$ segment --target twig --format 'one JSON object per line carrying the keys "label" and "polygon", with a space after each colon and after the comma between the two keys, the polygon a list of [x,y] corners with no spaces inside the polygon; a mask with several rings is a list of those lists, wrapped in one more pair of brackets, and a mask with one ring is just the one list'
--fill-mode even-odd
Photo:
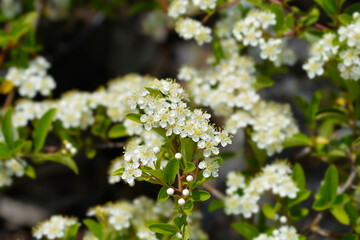
{"label": "twig", "polygon": [[6,97],[3,107],[4,108],[6,108],[10,106],[13,100],[15,95],[15,91],[13,89]]}
{"label": "twig", "polygon": [[225,200],[226,196],[217,189],[210,185],[211,184],[205,183],[202,186],[203,188],[207,190],[213,195],[217,198],[223,201]]}
{"label": "twig", "polygon": [[227,4],[216,8],[216,10],[220,10],[224,9],[229,8],[238,3],[239,2],[241,1],[239,0],[235,0],[231,2],[230,2]]}

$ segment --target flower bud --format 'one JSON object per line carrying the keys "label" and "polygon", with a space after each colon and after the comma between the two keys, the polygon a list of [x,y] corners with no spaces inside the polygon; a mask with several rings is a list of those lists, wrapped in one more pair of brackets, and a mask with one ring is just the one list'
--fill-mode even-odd
{"label": "flower bud", "polygon": [[178,204],[182,206],[183,205],[185,204],[185,200],[182,198],[181,197],[178,201]]}
{"label": "flower bud", "polygon": [[175,156],[176,159],[181,159],[182,155],[181,153],[176,153]]}
{"label": "flower bud", "polygon": [[167,191],[166,191],[168,195],[173,195],[174,193],[174,189],[172,188],[168,188]]}
{"label": "flower bud", "polygon": [[188,196],[189,194],[189,190],[188,189],[184,189],[182,192],[182,193],[184,196]]}
{"label": "flower bud", "polygon": [[186,178],[187,182],[190,182],[194,180],[193,176],[192,175],[188,175]]}

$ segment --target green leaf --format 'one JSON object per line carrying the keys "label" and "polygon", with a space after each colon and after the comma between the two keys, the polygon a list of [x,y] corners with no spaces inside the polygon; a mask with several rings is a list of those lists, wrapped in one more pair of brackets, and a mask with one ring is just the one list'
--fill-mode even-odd
{"label": "green leaf", "polygon": [[29,177],[29,178],[34,179],[36,178],[36,174],[35,170],[31,165],[27,164],[24,170],[24,174]]}
{"label": "green leaf", "polygon": [[185,204],[183,208],[184,213],[187,215],[191,215],[191,212],[194,206],[194,204],[192,200],[188,199]]}
{"label": "green leaf", "polygon": [[326,172],[323,185],[320,188],[319,192],[322,198],[324,198],[326,201],[327,202],[331,203],[335,201],[337,193],[338,183],[338,173],[336,167],[333,165],[331,165]]}
{"label": "green leaf", "polygon": [[6,146],[8,145],[4,143],[0,143],[0,159],[5,159],[10,158],[10,150],[8,146]]}
{"label": "green leaf", "polygon": [[299,133],[286,138],[283,143],[283,147],[286,148],[298,146],[312,146],[312,142],[310,138],[308,138],[305,134]]}
{"label": "green leaf", "polygon": [[336,0],[315,0],[315,2],[319,4],[324,10],[328,16],[332,18],[337,12],[337,5]]}
{"label": "green leaf", "polygon": [[196,149],[195,143],[192,139],[188,138],[181,138],[180,136],[180,141],[181,149],[180,151],[182,155],[182,157],[184,161],[183,164],[184,164],[183,168],[184,167],[188,166],[185,164],[188,162],[192,162],[194,154],[194,152]]}
{"label": "green leaf", "polygon": [[108,133],[108,137],[111,138],[119,138],[128,136],[127,132],[126,131],[126,127],[121,123],[122,124],[117,124],[111,127]]}
{"label": "green leaf", "polygon": [[159,233],[165,235],[170,235],[174,234],[178,231],[176,227],[172,225],[164,223],[157,223],[149,226],[149,229],[154,232],[157,233]]}
{"label": "green leaf", "polygon": [[158,197],[157,198],[159,202],[165,202],[169,197],[168,193],[167,195],[167,191],[168,187],[167,186],[163,186],[160,190],[158,194]]}
{"label": "green leaf", "polygon": [[328,209],[331,205],[327,202],[326,202],[324,198],[318,198],[317,200],[316,198],[313,204],[312,208],[317,211],[322,211]]}
{"label": "green leaf", "polygon": [[122,175],[125,170],[125,168],[120,168],[116,170],[111,173],[112,176]]}
{"label": "green leaf", "polygon": [[330,211],[335,218],[341,223],[345,225],[349,225],[350,221],[349,217],[345,210],[341,207],[337,205],[334,205],[330,207]]}
{"label": "green leaf", "polygon": [[174,220],[173,220],[176,225],[180,230],[182,226],[186,221],[187,217],[185,214],[180,217],[175,217]]}
{"label": "green leaf", "polygon": [[187,240],[191,238],[190,237],[191,232],[190,227],[188,223],[187,222],[184,226],[182,234],[182,238],[183,240]]}
{"label": "green leaf", "polygon": [[357,208],[352,204],[354,203],[349,202],[344,205],[344,208],[348,215],[350,220],[350,224],[353,226],[357,224],[357,220],[359,216],[358,217]]}
{"label": "green leaf", "polygon": [[274,219],[276,212],[275,208],[273,208],[271,204],[267,203],[266,202],[263,206],[262,210],[264,214],[267,218]]}
{"label": "green leaf", "polygon": [[360,12],[360,2],[356,3],[355,3],[351,5],[344,10],[344,13],[351,15],[355,12]]}
{"label": "green leaf", "polygon": [[298,191],[296,198],[294,199],[287,198],[285,201],[285,208],[288,209],[289,209],[295,206],[303,201],[304,201],[309,198],[310,194],[311,196],[311,191],[305,189]]}
{"label": "green leaf", "polygon": [[168,184],[172,185],[175,181],[176,176],[179,170],[179,161],[177,159],[173,158],[167,164],[164,170],[165,177]]}
{"label": "green leaf", "polygon": [[360,237],[356,234],[351,234],[349,233],[345,235],[342,239],[343,240],[358,240],[358,237]]}
{"label": "green leaf", "polygon": [[164,183],[166,182],[166,177],[163,170],[157,170],[147,169],[143,167],[142,171],[146,173],[150,174],[160,180]]}
{"label": "green leaf", "polygon": [[152,88],[146,87],[145,86],[146,90],[148,90],[151,96],[156,97],[162,97],[160,98],[164,97],[162,93],[158,90]]}
{"label": "green leaf", "polygon": [[318,111],[320,103],[322,99],[322,94],[321,90],[319,90],[314,93],[310,103],[309,108],[307,114],[308,123],[310,128],[313,129],[316,125],[315,119],[315,115]]}
{"label": "green leaf", "polygon": [[87,227],[98,239],[102,239],[103,236],[102,227],[99,223],[91,219],[84,219],[83,222]]}
{"label": "green leaf", "polygon": [[353,20],[352,16],[351,16],[347,14],[340,14],[338,17],[338,19],[342,25],[346,25],[352,22]]}
{"label": "green leaf", "polygon": [[307,208],[298,208],[300,209],[295,209],[290,212],[290,218],[294,221],[298,221],[302,219],[308,215],[309,211]]}
{"label": "green leaf", "polygon": [[193,171],[197,168],[196,167],[193,163],[189,162],[186,163],[186,168],[184,172],[185,173]]}
{"label": "green leaf", "polygon": [[208,192],[201,190],[197,190],[192,192],[192,197],[194,201],[204,201],[208,200],[211,196],[212,195]]}
{"label": "green leaf", "polygon": [[289,13],[286,17],[286,21],[285,19],[286,24],[289,29],[293,29],[295,25],[295,20],[294,13]]}
{"label": "green leaf", "polygon": [[267,150],[261,149],[259,149],[255,142],[249,139],[248,141],[255,157],[260,166],[263,166],[268,158],[266,151]]}
{"label": "green leaf", "polygon": [[214,37],[212,43],[212,47],[215,58],[217,63],[218,63],[225,57],[224,55],[220,41],[218,37]]}
{"label": "green leaf", "polygon": [[63,155],[59,154],[35,154],[37,155],[33,155],[34,160],[47,161],[51,161],[59,163],[70,168],[74,173],[78,174],[78,169],[76,164],[74,160],[68,156]]}
{"label": "green leaf", "polygon": [[260,233],[258,229],[253,225],[245,222],[235,222],[237,223],[232,223],[231,226],[241,235],[248,239],[253,239],[257,237]]}
{"label": "green leaf", "polygon": [[324,119],[325,118],[329,118],[333,119],[335,118],[345,121],[343,122],[348,122],[348,115],[346,111],[342,109],[338,108],[323,108],[325,109],[320,109],[315,115],[316,120]]}
{"label": "green leaf", "polygon": [[312,8],[309,12],[307,16],[305,17],[304,22],[305,25],[309,26],[314,24],[317,23],[318,19],[319,19],[320,13],[318,9],[316,8]]}
{"label": "green leaf", "polygon": [[259,90],[265,87],[269,87],[273,85],[274,83],[274,82],[270,77],[263,75],[259,75],[256,77],[256,81],[253,85],[253,87],[257,90]]}
{"label": "green leaf", "polygon": [[36,124],[35,127],[33,135],[34,139],[34,152],[38,152],[43,148],[45,141],[47,135],[52,122],[54,115],[55,117],[56,109],[51,109],[45,113]]}
{"label": "green leaf", "polygon": [[271,11],[275,14],[276,18],[276,23],[273,27],[275,31],[279,31],[283,30],[284,24],[284,15],[282,7],[276,4],[271,4]]}
{"label": "green leaf", "polygon": [[292,175],[292,179],[296,182],[299,189],[305,189],[306,181],[304,172],[300,164],[296,163],[293,169]]}
{"label": "green leaf", "polygon": [[2,120],[1,126],[2,128],[2,132],[6,143],[10,150],[11,148],[12,150],[13,146],[12,123],[12,108],[8,109],[3,119]]}
{"label": "green leaf", "polygon": [[76,238],[77,233],[78,231],[79,225],[80,224],[76,223],[67,228],[67,230],[64,237],[63,236],[63,240],[75,240]]}
{"label": "green leaf", "polygon": [[140,119],[142,115],[143,114],[140,114],[130,113],[125,116],[125,117],[130,120],[137,122],[141,124],[143,124]]}
{"label": "green leaf", "polygon": [[209,212],[213,212],[221,208],[224,208],[225,206],[225,205],[224,201],[222,201],[218,199],[214,199],[209,205],[208,210]]}

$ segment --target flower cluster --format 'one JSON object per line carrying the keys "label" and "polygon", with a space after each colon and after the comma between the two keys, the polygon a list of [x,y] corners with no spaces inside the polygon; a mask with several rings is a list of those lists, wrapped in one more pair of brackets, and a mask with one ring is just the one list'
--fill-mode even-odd
{"label": "flower cluster", "polygon": [[153,168],[156,161],[157,160],[156,151],[152,148],[145,145],[138,145],[134,143],[130,143],[126,148],[124,155],[125,165],[124,163],[125,170],[120,178],[125,179],[127,183],[131,184],[134,182],[135,178],[140,177],[142,174],[141,167],[146,166]]}
{"label": "flower cluster", "polygon": [[255,240],[296,240],[300,239],[299,235],[297,234],[296,230],[293,226],[289,226],[283,225],[285,226],[282,226],[278,229],[273,230],[271,235],[268,235],[263,233],[253,239]]}
{"label": "flower cluster", "polygon": [[[150,147],[154,151],[155,155],[157,151],[164,143],[164,139],[158,134],[152,131],[142,131],[141,135],[131,138],[125,149],[129,149],[136,144],[142,144],[146,145],[143,148],[146,146]],[[117,170],[123,168],[125,168],[125,161],[124,156],[114,159],[111,163],[108,172],[109,178],[108,176],[108,181],[110,184],[114,184],[120,182],[122,178],[121,177],[123,176],[119,175],[112,176],[112,173]],[[163,169],[166,165],[168,161],[162,158],[160,166],[160,169]],[[135,182],[135,181],[130,182],[126,181],[130,178],[126,178],[124,179],[130,186],[134,186]],[[142,125],[133,121],[129,120],[130,121],[136,124],[140,125],[141,128],[143,128]],[[154,167],[153,163],[146,166],[148,166],[152,168]]]}
{"label": "flower cluster", "polygon": [[211,42],[212,39],[211,34],[211,29],[202,25],[199,21],[189,18],[181,18],[176,21],[175,29],[178,34],[183,38],[187,40],[194,38],[197,42],[199,45],[203,45],[205,43]]}
{"label": "flower cluster", "polygon": [[285,40],[281,38],[274,38],[270,37],[266,39],[264,36],[264,32],[265,32],[272,26],[276,24],[275,14],[269,11],[251,10],[244,19],[237,21],[234,26],[232,32],[236,40],[240,42],[245,46],[260,47],[260,56],[263,60],[267,59],[273,62],[276,66],[280,66],[282,64],[293,65],[295,62],[295,56],[290,49],[285,48]]}
{"label": "flower cluster", "polygon": [[[129,74],[124,77],[120,77],[109,82],[107,89],[100,89],[92,93],[73,91],[66,93],[58,100],[46,100],[41,102],[37,102],[26,99],[22,99],[17,102],[13,116],[13,125],[17,127],[26,126],[31,120],[40,118],[44,113],[53,108],[57,109],[54,121],[60,120],[64,128],[78,128],[85,129],[93,124],[95,119],[93,110],[100,106],[105,107],[107,114],[113,122],[119,122],[124,121],[125,115],[131,111],[130,106],[126,103],[125,99],[129,97],[133,91],[147,82],[150,78],[145,77],[135,74]],[[129,135],[139,134],[139,130],[143,131],[139,128],[139,124],[130,124],[126,128]]]}
{"label": "flower cluster", "polygon": [[0,160],[0,187],[10,186],[12,183],[12,176],[21,177],[24,175],[24,171],[26,163],[23,161],[19,159],[17,160],[13,159],[10,159],[6,160]]}
{"label": "flower cluster", "polygon": [[42,238],[51,239],[58,239],[64,237],[68,231],[70,227],[78,223],[77,219],[73,217],[66,217],[59,215],[54,215],[56,216],[52,216],[49,220],[39,223],[36,227],[33,228],[33,236],[37,239],[44,239]]}
{"label": "flower cluster", "polygon": [[291,136],[299,131],[297,127],[289,105],[261,100],[253,84],[256,83],[254,61],[247,57],[242,57],[234,54],[231,58],[222,60],[218,65],[207,70],[200,70],[187,66],[182,67],[179,72],[178,79],[187,81],[196,104],[211,107],[216,115],[225,117],[225,126],[232,134],[236,133],[238,129],[248,126],[252,127],[253,131],[252,137],[260,149],[266,149],[269,156],[282,150],[282,144],[286,137]]}
{"label": "flower cluster", "polygon": [[[158,222],[168,222],[174,215],[172,210],[174,206],[173,202],[168,200],[164,203],[156,202],[153,200],[143,196],[133,200],[133,202],[123,201],[112,203],[111,202],[104,205],[91,208],[88,212],[87,216],[94,216],[103,223],[103,226],[108,226],[108,232],[116,232],[121,237],[130,237],[131,232],[135,233],[137,239],[153,240],[158,239],[153,231],[152,233],[147,227],[149,223]],[[191,229],[192,233],[190,239],[207,239],[207,237],[200,228],[199,220],[202,218],[199,212],[194,211],[194,215],[190,216],[189,221],[192,221]]]}
{"label": "flower cluster", "polygon": [[216,0],[173,0],[169,6],[168,15],[172,18],[176,19],[175,28],[176,32],[178,32],[180,36],[187,40],[194,38],[199,45],[210,42],[212,40],[211,33],[211,29],[202,25],[202,23],[196,20],[189,18],[184,18],[180,16],[193,11],[199,10],[214,9],[216,6]]}
{"label": "flower cluster", "polygon": [[14,86],[19,87],[19,95],[32,98],[35,97],[38,92],[42,95],[45,96],[49,95],[52,90],[55,89],[56,85],[55,81],[51,76],[46,73],[49,68],[50,64],[44,57],[38,57],[30,62],[28,68],[24,69],[15,67],[11,67],[5,77],[5,79],[12,82]]}
{"label": "flower cluster", "polygon": [[[255,177],[247,184],[245,182],[245,178],[239,173],[231,173],[227,180],[227,186],[228,188],[225,203],[225,213],[229,215],[234,214],[236,215],[241,214],[246,218],[250,218],[254,214],[258,213],[259,209],[258,201],[259,201],[262,194],[267,191],[270,191],[274,194],[278,195],[282,198],[288,197],[292,199],[295,198],[299,190],[290,175],[292,171],[290,167],[286,161],[277,161],[272,164],[265,166],[260,174]],[[238,190],[243,189],[243,194],[239,196]]]}
{"label": "flower cluster", "polygon": [[220,131],[222,130],[217,131],[209,122],[211,115],[203,112],[199,109],[192,111],[188,109],[187,105],[184,101],[187,97],[180,85],[170,80],[158,80],[156,79],[146,86],[158,92],[161,96],[152,94],[145,88],[140,91],[137,91],[129,100],[134,109],[138,106],[140,110],[144,112],[141,116],[140,120],[144,125],[146,130],[159,127],[164,129],[166,132],[166,136],[170,136],[173,134],[178,135],[182,138],[190,138],[197,143],[197,147],[204,150],[203,153],[205,157],[209,157],[212,154],[216,155],[220,152],[217,146],[221,143],[223,147],[232,142],[226,130]]}
{"label": "flower cluster", "polygon": [[313,44],[310,50],[310,57],[303,66],[303,68],[307,73],[309,78],[313,78],[316,76],[320,76],[324,74],[324,65],[331,60],[335,59],[339,61],[337,66],[342,78],[347,79],[351,79],[356,81],[360,79],[360,56],[359,58],[360,50],[360,14],[356,11],[353,15],[354,21],[350,24],[340,27],[336,33],[325,33],[320,40]]}

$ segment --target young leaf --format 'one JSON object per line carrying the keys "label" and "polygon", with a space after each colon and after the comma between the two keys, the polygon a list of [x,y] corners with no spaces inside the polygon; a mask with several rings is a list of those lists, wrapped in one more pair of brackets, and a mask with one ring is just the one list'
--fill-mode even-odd
{"label": "young leaf", "polygon": [[190,233],[191,235],[190,227],[188,223],[186,223],[183,228],[182,238],[183,240],[187,240],[190,239]]}
{"label": "young leaf", "polygon": [[160,190],[158,194],[158,197],[157,198],[159,202],[165,202],[169,197],[168,193],[167,195],[167,191],[168,187],[167,186],[163,186]]}
{"label": "young leaf", "polygon": [[299,133],[297,134],[292,135],[294,136],[288,137],[286,138],[283,143],[283,147],[285,148],[299,146],[312,146],[312,142],[305,134]]}
{"label": "young leaf", "polygon": [[208,200],[211,196],[212,195],[208,192],[201,190],[197,190],[192,192],[192,197],[194,201],[204,201]]}
{"label": "young leaf", "polygon": [[208,210],[209,212],[213,212],[218,209],[226,207],[225,206],[225,205],[224,201],[223,201],[216,199],[212,201],[209,205]]}
{"label": "young leaf", "polygon": [[35,170],[31,165],[27,164],[24,170],[24,174],[29,177],[29,178],[34,179],[36,178],[36,174]]}
{"label": "young leaf", "polygon": [[170,235],[174,234],[178,231],[176,227],[172,225],[164,223],[157,223],[149,226],[149,229],[154,232],[157,233],[159,233],[165,235]]}
{"label": "young leaf", "polygon": [[341,223],[345,225],[349,225],[350,221],[349,217],[346,211],[341,207],[337,205],[334,205],[330,207],[330,211],[335,218]]}
{"label": "young leaf", "polygon": [[260,234],[258,229],[253,225],[245,222],[238,222],[236,223],[232,223],[231,226],[241,235],[248,239],[253,239],[255,238]]}
{"label": "young leaf", "polygon": [[179,170],[179,161],[177,159],[173,158],[167,164],[164,170],[165,177],[168,184],[172,185],[175,181],[176,176]]}
{"label": "young leaf", "polygon": [[102,239],[103,234],[101,225],[97,222],[91,219],[84,219],[83,221],[84,223],[87,227],[98,239]]}
{"label": "young leaf", "polygon": [[299,189],[305,189],[306,180],[305,179],[305,175],[303,170],[300,164],[296,163],[293,169],[292,175],[292,179],[296,182]]}
{"label": "young leaf", "polygon": [[143,124],[140,119],[141,115],[142,116],[141,114],[130,113],[125,116],[125,117],[130,120]]}
{"label": "young leaf", "polygon": [[193,201],[189,199],[190,200],[187,200],[183,208],[184,213],[187,215],[191,215],[191,212],[194,206],[194,205]]}
{"label": "young leaf", "polygon": [[126,131],[126,127],[122,124],[117,124],[113,126],[112,126],[109,131],[108,133],[108,137],[111,138],[119,138],[128,136],[128,135]]}
{"label": "young leaf", "polygon": [[12,108],[8,109],[3,119],[2,120],[1,126],[2,128],[2,132],[6,143],[10,150],[11,149],[13,148],[13,143],[12,126]]}
{"label": "young leaf", "polygon": [[35,126],[35,129],[33,134],[34,140],[34,152],[38,152],[39,151],[43,148],[45,141],[47,135],[54,116],[56,112],[56,109],[51,109],[45,113],[37,123]]}
{"label": "young leaf", "polygon": [[212,46],[215,58],[217,63],[219,63],[221,59],[225,58],[224,57],[224,54],[222,48],[219,38],[215,37],[214,37],[212,42]]}
{"label": "young leaf", "polygon": [[262,210],[264,214],[267,218],[274,219],[276,212],[276,211],[272,206],[271,204],[267,203],[266,202],[263,206]]}
{"label": "young leaf", "polygon": [[331,165],[326,172],[323,185],[320,188],[319,192],[322,198],[324,198],[326,202],[331,203],[336,199],[338,184],[338,173],[336,167],[333,165]]}
{"label": "young leaf", "polygon": [[74,160],[68,156],[56,154],[38,154],[34,155],[34,160],[46,161],[51,161],[59,163],[68,167],[77,174],[78,174],[78,169],[76,164]]}

